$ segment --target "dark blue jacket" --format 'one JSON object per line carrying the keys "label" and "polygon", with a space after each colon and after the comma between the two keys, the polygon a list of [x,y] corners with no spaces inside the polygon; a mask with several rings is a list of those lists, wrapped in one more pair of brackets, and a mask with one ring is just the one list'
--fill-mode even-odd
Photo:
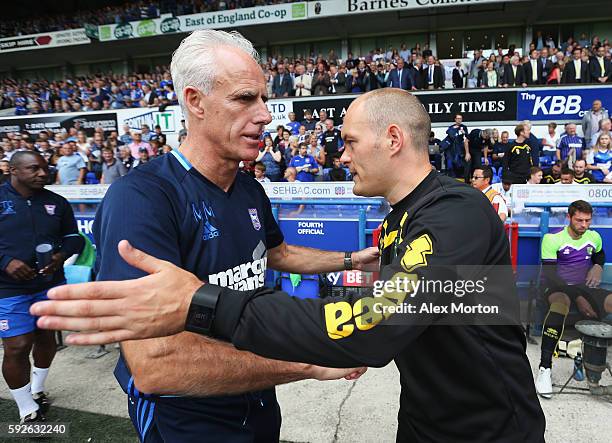
{"label": "dark blue jacket", "polygon": [[54,252],[62,251],[68,257],[81,251],[83,246],[83,240],[79,235],[76,221],[71,207],[67,200],[61,196],[45,189],[38,192],[28,199],[22,196],[8,183],[4,183],[0,188],[0,298],[31,294],[40,292],[62,283],[65,279],[62,267],[53,275],[50,282],[39,276],[29,281],[18,281],[12,278],[4,271],[11,260],[18,259],[29,265],[32,269],[37,270],[35,247],[43,243],[50,243],[54,248]]}
{"label": "dark blue jacket", "polygon": [[387,82],[388,86],[391,87],[400,88],[406,90],[411,90],[413,83],[411,76],[410,68],[406,64],[402,70],[401,80],[399,77],[399,69],[395,68],[390,71]]}
{"label": "dark blue jacket", "polygon": [[530,146],[532,159],[532,163],[535,167],[539,165],[539,160],[540,154],[541,142],[532,132],[529,138],[525,142]]}

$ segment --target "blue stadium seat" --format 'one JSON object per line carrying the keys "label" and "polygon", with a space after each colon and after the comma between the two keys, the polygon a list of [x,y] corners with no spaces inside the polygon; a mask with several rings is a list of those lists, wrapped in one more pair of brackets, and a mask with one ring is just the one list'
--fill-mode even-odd
{"label": "blue stadium seat", "polygon": [[326,181],[330,181],[330,176],[329,174],[332,169],[333,168],[324,168],[323,171],[323,180]]}
{"label": "blue stadium seat", "polygon": [[317,274],[305,274],[301,275],[301,281],[294,287],[290,279],[290,273],[281,273],[281,289],[289,295],[304,299],[305,298],[317,298],[319,295],[319,278]]}
{"label": "blue stadium seat", "polygon": [[99,184],[99,180],[96,177],[95,173],[91,172],[88,172],[85,177],[85,184],[89,184],[87,185],[94,184]]}
{"label": "blue stadium seat", "polygon": [[92,270],[89,266],[71,265],[64,266],[64,271],[67,283],[68,284],[84,283],[91,281],[92,274]]}
{"label": "blue stadium seat", "polygon": [[495,168],[492,168],[493,174],[493,175],[492,179],[491,184],[499,183],[501,181],[501,177],[498,172],[497,172]]}
{"label": "blue stadium seat", "polygon": [[549,167],[553,164],[555,159],[553,157],[549,156],[541,156],[540,159],[540,167],[545,168]]}
{"label": "blue stadium seat", "polygon": [[603,271],[602,278],[600,286],[601,288],[606,289],[612,291],[612,263],[606,263],[604,266]]}

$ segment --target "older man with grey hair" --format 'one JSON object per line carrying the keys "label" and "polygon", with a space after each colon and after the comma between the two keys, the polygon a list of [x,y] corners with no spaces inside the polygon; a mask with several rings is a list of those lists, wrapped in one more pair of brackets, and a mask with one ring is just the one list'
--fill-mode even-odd
{"label": "older man with grey hair", "polygon": [[591,139],[591,143],[586,145],[587,149],[591,149],[597,142],[597,141],[602,134],[610,134],[612,131],[612,119],[608,118],[603,118],[599,123],[599,131],[594,134]]}
{"label": "older man with grey hair", "polygon": [[590,110],[585,111],[582,121],[582,128],[583,134],[587,148],[591,148],[597,140],[596,134],[598,134],[601,130],[601,125],[604,119],[609,119],[608,110],[602,107],[602,103],[601,100],[595,100]]}
{"label": "older man with grey hair", "polygon": [[473,129],[464,140],[466,152],[469,152],[469,156],[466,156],[465,175],[466,183],[469,183],[473,171],[476,167],[481,166],[484,158],[485,164],[488,164],[488,160],[489,152],[493,150],[492,133],[492,129]]}
{"label": "older man with grey hair", "polygon": [[[118,251],[118,243],[125,238],[144,250],[197,275],[200,280],[242,290],[255,289],[264,286],[267,265],[285,272],[313,274],[343,270],[348,267],[360,268],[379,260],[376,248],[350,254],[323,251],[287,245],[273,216],[270,203],[262,187],[250,177],[237,171],[240,161],[257,158],[259,140],[271,117],[266,105],[267,93],[264,76],[251,43],[237,33],[205,30],[195,32],[184,39],[172,56],[171,71],[179,102],[187,121],[189,131],[181,147],[140,166],[112,185],[99,207],[93,227],[98,252],[99,280],[125,280],[145,275],[142,271],[125,263]],[[331,369],[305,364],[269,360],[185,331],[171,337],[121,343],[121,355],[114,374],[128,397],[129,414],[142,442],[272,442],[279,440],[280,412],[274,389],[274,385],[310,378],[322,380],[361,375],[365,369]],[[140,142],[140,134],[135,130],[133,145]]]}

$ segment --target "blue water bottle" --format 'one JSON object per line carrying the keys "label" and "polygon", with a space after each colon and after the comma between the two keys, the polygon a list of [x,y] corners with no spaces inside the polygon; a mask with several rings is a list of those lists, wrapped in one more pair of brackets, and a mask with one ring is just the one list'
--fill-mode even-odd
{"label": "blue water bottle", "polygon": [[574,374],[573,378],[577,381],[583,381],[585,378],[583,366],[583,361],[582,356],[580,352],[578,352],[576,357],[574,359]]}

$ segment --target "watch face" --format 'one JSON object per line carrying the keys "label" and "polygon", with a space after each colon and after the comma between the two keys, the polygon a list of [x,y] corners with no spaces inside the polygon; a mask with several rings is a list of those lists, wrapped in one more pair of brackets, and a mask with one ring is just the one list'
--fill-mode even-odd
{"label": "watch face", "polygon": [[210,329],[212,323],[213,315],[213,309],[202,306],[192,305],[190,308],[189,317],[187,323],[188,326],[192,328],[206,329]]}

